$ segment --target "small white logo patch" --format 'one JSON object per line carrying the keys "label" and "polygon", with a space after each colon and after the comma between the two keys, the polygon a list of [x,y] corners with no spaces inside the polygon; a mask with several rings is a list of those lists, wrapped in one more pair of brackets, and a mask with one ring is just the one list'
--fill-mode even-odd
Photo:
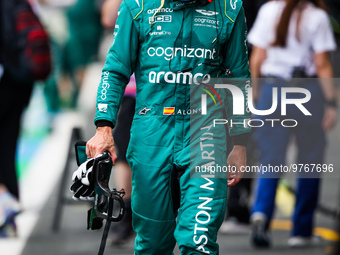
{"label": "small white logo patch", "polygon": [[98,104],[98,108],[100,112],[107,112],[107,104]]}
{"label": "small white logo patch", "polygon": [[170,15],[159,15],[155,16],[149,17],[149,24],[152,24],[158,22],[172,22],[172,16]]}
{"label": "small white logo patch", "polygon": [[151,110],[151,108],[145,108],[147,107],[144,108],[139,111],[139,115],[146,115],[147,112]]}
{"label": "small white logo patch", "polygon": [[204,15],[209,16],[217,15],[219,13],[217,12],[209,11],[198,9],[196,11]]}
{"label": "small white logo patch", "polygon": [[237,4],[238,0],[230,0],[230,4],[233,10],[237,9],[236,8],[236,2]]}

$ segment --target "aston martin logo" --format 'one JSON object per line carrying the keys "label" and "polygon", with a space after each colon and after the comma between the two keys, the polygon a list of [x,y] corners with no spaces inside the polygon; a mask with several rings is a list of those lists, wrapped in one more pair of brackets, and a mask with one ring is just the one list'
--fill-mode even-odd
{"label": "aston martin logo", "polygon": [[209,16],[217,15],[218,13],[219,12],[208,11],[206,10],[196,9],[196,11],[204,15]]}

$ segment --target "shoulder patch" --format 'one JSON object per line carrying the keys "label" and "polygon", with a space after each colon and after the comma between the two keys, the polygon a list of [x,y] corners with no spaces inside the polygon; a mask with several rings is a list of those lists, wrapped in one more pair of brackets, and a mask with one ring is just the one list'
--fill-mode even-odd
{"label": "shoulder patch", "polygon": [[235,10],[236,8],[236,2],[237,4],[238,0],[230,0],[230,4],[232,9]]}
{"label": "shoulder patch", "polygon": [[242,1],[240,0],[225,0],[225,14],[228,18],[230,20],[233,22],[235,21],[241,8],[242,8]]}

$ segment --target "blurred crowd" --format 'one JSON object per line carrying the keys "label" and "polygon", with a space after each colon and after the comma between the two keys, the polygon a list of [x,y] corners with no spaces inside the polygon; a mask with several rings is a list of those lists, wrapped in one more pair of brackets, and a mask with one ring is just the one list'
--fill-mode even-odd
{"label": "blurred crowd", "polygon": [[[290,78],[306,78],[304,83],[298,86],[310,91],[312,100],[306,106],[312,113],[313,118],[307,118],[295,109],[287,109],[291,115],[284,118],[298,119],[301,124],[297,129],[262,127],[254,131],[247,147],[247,157],[248,165],[286,165],[287,148],[295,142],[299,151],[296,162],[303,164],[324,164],[327,133],[337,124],[337,92],[338,86],[331,78],[340,76],[338,65],[330,56],[336,51],[336,42],[340,43],[340,2],[336,0],[318,1],[283,0],[279,1],[251,0],[243,0],[249,34],[248,41],[250,65],[253,81],[253,98],[257,110],[266,110],[272,106],[272,87],[289,87]],[[0,162],[9,162],[0,168],[0,238],[16,236],[15,216],[20,213],[19,192],[15,162],[16,145],[20,132],[20,120],[23,112],[28,103],[33,86],[39,86],[43,88],[48,112],[52,117],[66,110],[77,110],[78,98],[88,66],[93,63],[103,64],[105,60],[100,52],[101,46],[107,37],[111,38],[121,0],[29,0],[30,4],[42,23],[49,36],[52,69],[45,79],[38,79],[24,85],[12,86],[23,82],[13,81],[7,74],[0,57],[0,79],[1,95],[0,128]],[[264,176],[245,178],[235,187],[230,188],[225,220],[220,229],[221,234],[251,233],[250,241],[254,247],[271,248],[270,224],[274,214],[276,192],[281,184],[279,175]],[[126,242],[133,234],[131,204],[131,171],[126,159],[126,152],[130,136],[130,129],[134,113],[136,86],[133,75],[124,96],[114,133],[118,154],[114,175],[115,187],[126,191],[125,202],[127,212],[122,222],[113,226],[109,235],[110,244],[116,245]],[[293,229],[287,245],[293,247],[303,247],[320,244],[321,240],[313,235],[313,222],[318,202],[320,175],[309,178],[297,176],[295,195],[296,199],[295,209],[292,215]],[[282,119],[280,106],[269,118],[273,119]],[[17,100],[9,102],[7,98],[9,94],[18,94]],[[280,90],[278,96],[280,102],[281,95]],[[253,116],[260,120],[262,116]]]}

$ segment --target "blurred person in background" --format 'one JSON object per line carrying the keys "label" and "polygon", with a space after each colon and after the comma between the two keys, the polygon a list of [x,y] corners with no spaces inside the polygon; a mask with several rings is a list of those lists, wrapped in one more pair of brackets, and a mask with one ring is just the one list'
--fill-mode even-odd
{"label": "blurred person in background", "polygon": [[[250,63],[252,78],[264,77],[263,85],[253,78],[253,100],[257,102],[257,110],[268,110],[272,104],[272,87],[278,87],[278,103],[281,99],[281,88],[289,86],[299,86],[308,90],[311,94],[311,99],[303,105],[313,116],[306,116],[295,106],[291,105],[287,106],[287,116],[280,115],[281,108],[280,103],[274,113],[269,116],[256,116],[257,119],[295,119],[299,123],[293,128],[284,127],[278,124],[273,127],[268,123],[254,131],[259,148],[259,162],[264,166],[279,166],[285,164],[286,149],[291,136],[296,135],[295,139],[299,151],[297,161],[301,164],[323,164],[326,143],[325,133],[335,126],[337,113],[336,109],[337,103],[335,88],[332,80],[333,72],[328,52],[336,50],[336,45],[328,16],[325,10],[325,4],[320,0],[280,0],[268,2],[260,9],[253,28],[250,32],[248,38],[253,47]],[[320,179],[316,176],[310,176],[306,174],[297,177],[297,186],[295,210],[292,217],[293,227],[288,243],[289,247],[303,247],[312,245],[316,239],[312,237],[314,212],[317,205]],[[268,247],[272,244],[268,229],[273,216],[276,190],[280,174],[268,174],[259,175],[266,178],[259,178],[255,192],[255,200],[252,211],[251,220],[253,225],[251,237],[251,243],[256,247]],[[315,78],[319,79],[306,79],[296,85],[291,78]],[[288,95],[288,98],[302,98],[295,95]]]}
{"label": "blurred person in background", "polygon": [[[236,186],[230,187],[227,202],[226,218],[221,227],[218,233],[227,234],[248,234],[250,230],[249,222],[250,214],[250,206],[252,181],[252,177],[244,177]],[[247,31],[249,31],[253,25],[259,8],[264,2],[264,0],[243,0],[243,5],[245,12],[247,27]],[[251,166],[257,164],[257,147],[253,137],[251,134],[247,147],[247,164]],[[233,147],[232,143],[232,139],[228,135],[228,155]],[[252,48],[250,44],[247,44],[248,48],[248,54],[251,55]]]}
{"label": "blurred person in background", "polygon": [[[86,68],[92,63],[98,60],[98,54],[103,28],[100,21],[101,15],[101,7],[103,0],[35,0],[40,2],[41,16],[42,20],[50,35],[53,66],[52,72],[46,81],[42,84],[44,87],[44,92],[48,113],[48,117],[52,120],[59,111],[65,109],[76,108],[80,88],[82,84]],[[52,121],[48,122],[52,125]]]}
{"label": "blurred person in background", "polygon": [[103,27],[101,23],[101,10],[102,0],[77,0],[73,1],[69,0],[65,1],[51,0],[39,0],[44,8],[43,19],[51,35],[51,45],[53,57],[53,71],[44,84],[44,91],[48,110],[52,118],[60,109],[67,108],[73,108],[77,106],[77,101],[80,88],[83,82],[84,72],[86,67],[98,59],[98,51],[102,35]]}
{"label": "blurred person in background", "polygon": [[32,9],[30,2],[34,5],[34,1],[18,0],[2,0],[0,3],[0,110],[0,159],[1,163],[0,174],[0,237],[13,237],[17,235],[17,230],[15,222],[15,217],[20,212],[19,199],[19,191],[16,168],[16,152],[21,123],[21,117],[24,110],[29,102],[35,80],[41,80],[46,78],[50,71],[50,54],[48,37],[38,18]]}
{"label": "blurred person in background", "polygon": [[340,34],[340,1],[338,0],[325,0],[327,7],[328,5],[329,12],[331,16],[331,21],[334,32],[338,35]]}
{"label": "blurred person in background", "polygon": [[83,81],[84,71],[87,65],[97,60],[98,54],[98,50],[103,28],[101,24],[101,1],[95,0],[77,0],[75,4],[66,11],[66,16],[69,28],[69,36],[65,46],[64,46],[62,54],[62,64],[63,72],[69,75],[72,86],[70,102],[70,107],[76,107],[79,89]]}
{"label": "blurred person in background", "polygon": [[[126,158],[126,154],[130,138],[130,131],[135,110],[136,96],[136,84],[134,75],[130,77],[130,81],[127,86],[125,92],[118,114],[117,120],[117,124],[113,132],[117,157],[114,169],[115,182],[117,190],[124,189],[125,193],[124,199],[126,212],[122,221],[112,225],[109,238],[112,244],[119,244],[127,240],[133,232],[132,225],[131,196],[132,185],[131,182],[132,173]],[[102,16],[101,20],[104,27],[109,28],[114,28],[118,14],[119,7],[122,0],[107,0],[103,3],[102,10]]]}

